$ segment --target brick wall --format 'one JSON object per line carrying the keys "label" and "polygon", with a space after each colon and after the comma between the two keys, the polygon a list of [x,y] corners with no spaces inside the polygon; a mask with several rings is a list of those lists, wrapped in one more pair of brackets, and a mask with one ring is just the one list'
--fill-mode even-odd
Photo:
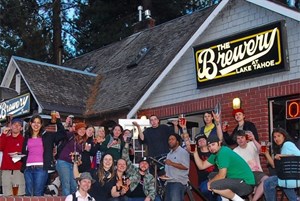
{"label": "brick wall", "polygon": [[22,196],[1,196],[0,199],[0,201],[63,201],[65,200],[65,196],[42,196],[38,197]]}
{"label": "brick wall", "polygon": [[[154,108],[150,108],[145,110],[139,111],[138,116],[156,114],[159,118],[165,118],[169,117],[176,116],[181,113],[185,114],[205,111],[213,109],[218,101],[222,104],[222,121],[228,121],[230,126],[229,128],[229,132],[232,132],[236,124],[235,120],[232,116],[232,102],[233,98],[237,97],[241,98],[242,103],[242,107],[245,112],[246,119],[252,121],[256,125],[259,135],[260,140],[269,140],[269,127],[268,104],[268,99],[276,97],[292,95],[296,94],[300,94],[300,78],[295,80],[289,81],[258,87],[223,94],[200,99],[193,100],[175,104],[158,107]],[[266,170],[266,163],[264,157],[261,157],[263,169]]]}

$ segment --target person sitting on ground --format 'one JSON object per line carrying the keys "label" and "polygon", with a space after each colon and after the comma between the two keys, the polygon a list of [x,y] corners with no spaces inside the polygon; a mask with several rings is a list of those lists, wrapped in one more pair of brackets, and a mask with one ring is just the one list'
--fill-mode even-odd
{"label": "person sitting on ground", "polygon": [[78,178],[76,178],[78,186],[77,189],[78,189],[75,193],[71,194],[66,197],[65,201],[73,201],[75,197],[76,199],[74,200],[81,201],[95,201],[95,199],[88,194],[88,192],[91,187],[92,183],[96,182],[95,181],[88,172],[82,172]]}
{"label": "person sitting on ground", "polygon": [[253,173],[247,163],[239,155],[234,152],[229,148],[221,145],[220,139],[215,135],[210,135],[207,140],[208,150],[212,153],[207,160],[203,161],[200,159],[197,150],[193,153],[196,164],[199,169],[202,170],[214,165],[217,165],[219,170],[217,173],[210,173],[209,178],[208,185],[208,189],[222,196],[222,200],[226,200],[230,199],[234,201],[244,201],[240,196],[245,196],[251,193],[255,184],[255,179]]}
{"label": "person sitting on ground", "polygon": [[247,131],[247,133],[243,130],[238,130],[235,137],[236,140],[238,145],[233,151],[234,151],[238,154],[246,161],[253,172],[255,177],[256,183],[256,187],[254,191],[254,195],[252,199],[252,201],[256,201],[260,199],[260,198],[263,194],[263,187],[264,179],[265,181],[268,177],[263,171],[260,162],[259,154],[260,152],[261,146],[256,140],[254,136],[251,131]]}

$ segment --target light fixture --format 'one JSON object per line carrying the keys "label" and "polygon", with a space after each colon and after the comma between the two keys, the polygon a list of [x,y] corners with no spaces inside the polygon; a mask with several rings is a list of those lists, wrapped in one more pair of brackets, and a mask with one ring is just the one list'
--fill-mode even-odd
{"label": "light fixture", "polygon": [[147,120],[147,117],[144,115],[139,118],[142,120]]}
{"label": "light fixture", "polygon": [[237,97],[233,99],[232,105],[233,109],[240,109],[241,107],[241,102],[240,98]]}

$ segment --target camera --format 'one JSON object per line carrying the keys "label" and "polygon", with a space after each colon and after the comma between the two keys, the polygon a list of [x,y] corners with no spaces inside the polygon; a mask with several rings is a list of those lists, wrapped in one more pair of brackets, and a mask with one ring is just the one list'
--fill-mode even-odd
{"label": "camera", "polygon": [[73,155],[73,161],[72,159],[73,163],[78,163],[81,158],[80,154],[78,153],[80,152],[75,152]]}
{"label": "camera", "polygon": [[132,136],[128,136],[126,139],[126,143],[130,143],[132,139]]}

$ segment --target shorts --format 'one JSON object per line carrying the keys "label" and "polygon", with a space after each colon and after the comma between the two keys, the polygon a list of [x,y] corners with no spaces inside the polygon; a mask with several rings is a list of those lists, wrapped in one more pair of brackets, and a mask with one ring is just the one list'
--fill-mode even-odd
{"label": "shorts", "polygon": [[265,176],[268,176],[263,172],[259,171],[254,171],[253,173],[255,178],[256,186],[260,184],[261,183],[261,179]]}
{"label": "shorts", "polygon": [[[252,193],[253,189],[254,189],[252,185],[247,184],[244,180],[240,179],[235,179],[225,178],[213,182],[211,183],[210,188],[213,190],[222,190],[229,189],[233,192],[240,196],[244,196],[249,194]],[[217,172],[213,172],[207,176],[211,179],[212,178],[217,174]]]}

